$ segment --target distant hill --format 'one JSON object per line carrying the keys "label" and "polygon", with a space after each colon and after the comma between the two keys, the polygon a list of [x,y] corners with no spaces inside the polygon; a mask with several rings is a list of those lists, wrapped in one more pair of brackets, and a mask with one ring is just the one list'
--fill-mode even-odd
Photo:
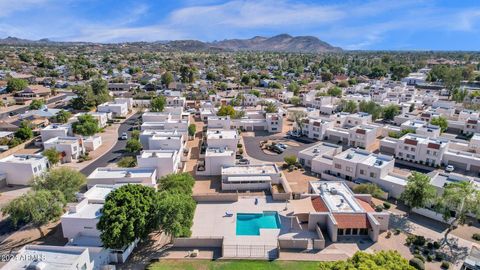
{"label": "distant hill", "polygon": [[319,53],[324,52],[330,52],[341,51],[342,49],[338,47],[335,47],[313,36],[298,36],[294,37],[287,34],[283,34],[275,36],[269,38],[265,37],[257,36],[250,39],[234,39],[226,40],[210,43],[212,46],[230,50],[266,51],[289,52]]}
{"label": "distant hill", "polygon": [[[265,37],[257,36],[250,39],[227,39],[222,41],[208,42],[204,42],[196,40],[178,40],[150,42],[137,42],[120,43],[118,44],[142,45],[140,46],[150,45],[157,49],[185,51],[261,51],[284,52],[316,53],[329,52],[335,52],[342,51],[340,47],[335,47],[313,36],[298,36],[294,37],[287,34],[281,34],[273,37]],[[80,45],[92,45],[97,43],[81,42],[62,42],[52,41],[48,39],[33,40],[23,39],[15,37],[8,37],[0,40],[0,44],[4,45],[43,46],[57,46]]]}

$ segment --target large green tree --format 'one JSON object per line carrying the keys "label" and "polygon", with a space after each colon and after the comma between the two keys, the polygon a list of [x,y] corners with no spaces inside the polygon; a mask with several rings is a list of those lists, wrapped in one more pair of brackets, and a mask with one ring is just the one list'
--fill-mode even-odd
{"label": "large green tree", "polygon": [[61,110],[53,117],[53,121],[57,123],[67,123],[70,117],[71,117],[71,113],[70,112],[65,110]]}
{"label": "large green tree", "polygon": [[105,248],[121,249],[130,244],[137,239],[145,239],[149,233],[159,228],[159,218],[158,203],[159,197],[154,188],[136,184],[126,184],[108,194],[101,212],[102,214],[97,226],[101,233],[100,237]]}
{"label": "large green tree", "polygon": [[350,113],[353,113],[357,111],[357,102],[356,102],[352,100],[348,100],[350,101],[343,102],[343,107],[342,111]]}
{"label": "large green tree", "polygon": [[355,253],[352,257],[346,260],[337,261],[331,262],[319,262],[318,270],[388,270],[417,270],[412,266],[410,266],[408,261],[400,255],[399,251],[381,251],[377,253],[369,253],[360,251]]}
{"label": "large green tree", "polygon": [[465,224],[468,213],[480,219],[480,192],[473,182],[465,181],[460,181],[447,184],[442,195],[437,197],[437,208],[443,215],[444,220],[449,224],[449,228],[445,231],[443,243],[448,243],[448,234],[458,225]]}
{"label": "large green tree", "polygon": [[227,116],[234,117],[235,115],[235,109],[230,105],[222,105],[218,111],[217,114],[217,116]]}
{"label": "large green tree", "polygon": [[19,128],[14,134],[15,137],[20,139],[24,141],[29,139],[33,137],[33,132],[29,124],[30,123],[26,121],[22,121],[19,126]]}
{"label": "large green tree", "polygon": [[161,80],[162,84],[166,87],[168,87],[168,85],[174,81],[174,77],[172,73],[168,71],[163,74],[162,73]]}
{"label": "large green tree", "polygon": [[428,175],[417,172],[412,172],[408,179],[405,189],[401,195],[401,198],[404,202],[410,209],[417,208],[422,208],[428,206],[433,203],[436,196],[436,191],[434,187],[430,183],[430,178]]}
{"label": "large green tree", "polygon": [[167,191],[171,193],[192,194],[192,189],[195,183],[195,180],[190,173],[181,173],[179,174],[170,174],[165,176],[161,178],[157,181],[159,190],[163,191]]}
{"label": "large green tree", "polygon": [[7,92],[12,93],[14,93],[22,90],[28,87],[28,82],[22,79],[10,78],[7,82],[7,89],[6,87]]}
{"label": "large green tree", "polygon": [[127,142],[125,148],[128,152],[133,154],[137,153],[142,149],[142,145],[139,140],[134,138],[130,138]]}
{"label": "large green tree", "polygon": [[61,153],[58,151],[53,147],[52,148],[46,149],[44,150],[42,154],[48,159],[49,163],[53,166],[60,162],[61,157]]}
{"label": "large green tree", "polygon": [[383,111],[380,105],[373,101],[361,101],[359,104],[359,111],[368,113],[372,115],[372,119],[375,120],[381,117]]}
{"label": "large green tree", "polygon": [[29,109],[32,110],[37,110],[41,108],[45,103],[45,101],[41,99],[35,99],[34,101],[33,99],[29,106]]}
{"label": "large green tree", "polygon": [[166,98],[163,96],[157,96],[151,100],[151,109],[149,109],[153,112],[163,112],[164,109],[166,104]]}
{"label": "large green tree", "polygon": [[272,102],[267,102],[264,109],[266,113],[276,113],[278,110],[277,106]]}
{"label": "large green tree", "polygon": [[14,227],[23,224],[27,224],[31,223],[36,226],[40,226],[47,223],[58,219],[63,213],[63,208],[65,205],[65,200],[63,194],[59,191],[40,190],[35,192],[29,192],[9,202],[2,210],[2,214],[9,217]]}
{"label": "large green tree", "polygon": [[191,195],[178,193],[165,192],[159,192],[159,200],[158,204],[161,229],[165,232],[173,237],[188,237],[192,234],[190,229],[193,224],[193,220],[196,204]]}
{"label": "large green tree", "polygon": [[85,136],[92,136],[98,132],[100,131],[98,120],[93,117],[92,115],[86,114],[78,117],[78,121],[72,124],[72,126],[74,133],[79,134]]}
{"label": "large green tree", "polygon": [[77,170],[65,167],[61,167],[59,168],[53,169],[41,176],[35,179],[33,185],[33,189],[37,190],[41,190],[60,191],[63,195],[66,201],[71,202],[76,201],[76,193],[80,191],[81,187],[82,187],[87,183],[86,176]]}
{"label": "large green tree", "polygon": [[432,118],[431,123],[433,125],[439,126],[441,130],[441,132],[445,132],[447,130],[448,126],[448,122],[446,118],[442,116],[440,116],[438,117]]}
{"label": "large green tree", "polygon": [[383,112],[383,118],[389,120],[393,120],[395,116],[399,114],[399,107],[396,105],[392,104],[384,107]]}

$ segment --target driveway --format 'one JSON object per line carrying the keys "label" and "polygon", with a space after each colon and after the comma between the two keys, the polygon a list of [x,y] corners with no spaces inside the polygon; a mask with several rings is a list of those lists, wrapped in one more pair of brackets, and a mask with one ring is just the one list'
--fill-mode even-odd
{"label": "driveway", "polygon": [[260,147],[260,141],[281,139],[284,140],[291,140],[285,137],[280,135],[272,135],[266,132],[255,132],[255,136],[242,136],[245,145],[245,149],[248,156],[254,159],[271,162],[283,162],[285,156],[292,155],[297,156],[299,151],[301,151],[315,144],[314,142],[304,143],[292,140],[292,142],[294,142],[299,146],[290,146],[281,154],[272,153],[267,155]]}
{"label": "driveway", "polygon": [[[107,153],[93,162],[80,171],[87,176],[91,174],[96,168],[101,167],[105,167],[109,165],[109,163],[114,163],[118,161],[122,157],[125,150],[126,140],[118,140],[114,147]],[[129,118],[120,125],[117,136],[119,137],[123,132],[127,132],[130,139],[131,135],[131,129],[135,124],[141,116],[141,113],[135,113]]]}

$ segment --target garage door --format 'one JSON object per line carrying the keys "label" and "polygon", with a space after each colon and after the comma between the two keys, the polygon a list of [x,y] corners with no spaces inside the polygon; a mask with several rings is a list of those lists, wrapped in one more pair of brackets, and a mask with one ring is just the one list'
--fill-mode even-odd
{"label": "garage door", "polygon": [[380,152],[384,154],[396,155],[395,154],[395,149],[390,147],[380,146]]}
{"label": "garage door", "polygon": [[336,143],[341,142],[342,140],[342,138],[337,136],[330,135],[329,137],[329,141]]}
{"label": "garage door", "polygon": [[448,163],[448,165],[453,165],[457,170],[457,168],[460,169],[466,170],[467,166],[466,164],[453,161],[449,160]]}
{"label": "garage door", "polygon": [[480,173],[480,166],[470,166],[470,171],[477,173]]}
{"label": "garage door", "polygon": [[254,129],[256,131],[263,131],[264,129],[264,127],[262,126],[255,126]]}

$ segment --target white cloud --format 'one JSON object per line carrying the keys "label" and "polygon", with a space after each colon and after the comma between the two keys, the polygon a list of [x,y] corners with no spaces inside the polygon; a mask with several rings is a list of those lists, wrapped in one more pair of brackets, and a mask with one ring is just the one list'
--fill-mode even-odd
{"label": "white cloud", "polygon": [[13,0],[15,1],[9,0],[0,0],[0,17],[4,17],[10,15],[15,12],[33,8],[50,3],[56,1],[54,0]]}

